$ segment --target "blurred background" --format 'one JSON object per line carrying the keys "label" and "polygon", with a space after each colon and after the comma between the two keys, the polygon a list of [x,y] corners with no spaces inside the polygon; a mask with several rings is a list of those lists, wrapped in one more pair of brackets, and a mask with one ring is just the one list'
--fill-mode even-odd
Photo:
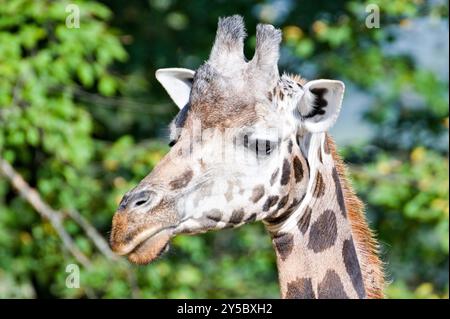
{"label": "blurred background", "polygon": [[[366,205],[368,218],[379,239],[389,285],[386,292],[389,298],[449,298],[449,236],[448,133],[449,125],[448,66],[449,53],[448,0],[344,0],[324,1],[264,0],[258,1],[192,0],[66,1],[0,0],[0,298],[164,298],[279,297],[275,259],[269,238],[260,222],[240,228],[197,236],[177,236],[169,253],[151,265],[138,267],[112,256],[103,239],[108,237],[112,216],[122,195],[144,177],[168,150],[166,127],[178,110],[154,78],[155,69],[176,66],[196,69],[207,58],[214,38],[218,17],[237,13],[245,17],[249,35],[246,45],[247,57],[251,57],[255,42],[254,32],[257,22],[271,23],[284,30],[280,70],[300,74],[307,78],[343,79],[348,87],[340,119],[332,132],[349,167],[353,184]],[[67,288],[68,264],[80,265],[80,288]],[[380,11],[380,28],[367,28],[366,22],[375,3]],[[73,8],[68,4],[75,4],[80,11],[79,29],[70,15]]]}

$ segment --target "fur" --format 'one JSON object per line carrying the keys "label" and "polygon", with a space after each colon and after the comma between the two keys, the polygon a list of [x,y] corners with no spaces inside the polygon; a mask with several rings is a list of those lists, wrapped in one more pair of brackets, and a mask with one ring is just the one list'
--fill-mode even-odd
{"label": "fur", "polygon": [[335,162],[336,168],[342,184],[347,212],[350,223],[358,257],[363,277],[367,298],[372,299],[383,298],[384,294],[385,280],[384,275],[383,264],[379,257],[379,246],[376,241],[374,233],[370,229],[366,220],[364,210],[364,205],[356,195],[347,177],[346,167],[336,149],[334,142],[331,137],[327,135],[326,141]]}

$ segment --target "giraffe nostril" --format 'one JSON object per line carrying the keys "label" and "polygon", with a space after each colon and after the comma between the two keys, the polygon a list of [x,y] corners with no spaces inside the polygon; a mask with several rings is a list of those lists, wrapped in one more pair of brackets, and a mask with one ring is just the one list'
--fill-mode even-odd
{"label": "giraffe nostril", "polygon": [[152,193],[153,192],[147,191],[142,191],[138,193],[137,193],[132,196],[131,202],[133,203],[132,205],[133,207],[137,207],[142,206],[150,201]]}
{"label": "giraffe nostril", "polygon": [[119,210],[123,210],[126,208],[133,208],[142,206],[150,202],[153,197],[154,192],[145,190],[147,191],[142,191],[127,193],[123,198],[119,206]]}
{"label": "giraffe nostril", "polygon": [[141,206],[145,204],[148,200],[140,200],[136,202],[135,205],[136,206]]}

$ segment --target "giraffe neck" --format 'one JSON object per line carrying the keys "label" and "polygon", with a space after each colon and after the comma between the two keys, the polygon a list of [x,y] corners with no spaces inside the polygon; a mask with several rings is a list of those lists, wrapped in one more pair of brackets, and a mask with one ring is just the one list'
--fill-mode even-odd
{"label": "giraffe neck", "polygon": [[325,134],[319,134],[311,138],[308,154],[308,160],[311,166],[310,171],[310,182],[306,196],[297,210],[282,218],[280,224],[265,224],[271,235],[276,254],[281,294],[283,298],[366,298],[361,269],[352,235],[352,230],[345,205],[343,189],[334,161],[328,146]]}

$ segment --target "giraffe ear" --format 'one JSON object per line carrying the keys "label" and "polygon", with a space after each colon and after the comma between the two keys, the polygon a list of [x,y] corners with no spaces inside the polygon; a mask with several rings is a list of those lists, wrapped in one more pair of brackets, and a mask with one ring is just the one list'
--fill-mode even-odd
{"label": "giraffe ear", "polygon": [[315,133],[328,131],[334,124],[339,115],[342,103],[345,87],[343,82],[335,80],[325,80],[321,79],[308,82],[304,86],[304,93],[297,106],[303,122],[303,124],[308,131]]}
{"label": "giraffe ear", "polygon": [[157,79],[162,85],[176,105],[181,109],[188,104],[194,75],[195,71],[187,69],[181,68],[166,68],[164,69],[160,69],[156,71],[155,75]]}

